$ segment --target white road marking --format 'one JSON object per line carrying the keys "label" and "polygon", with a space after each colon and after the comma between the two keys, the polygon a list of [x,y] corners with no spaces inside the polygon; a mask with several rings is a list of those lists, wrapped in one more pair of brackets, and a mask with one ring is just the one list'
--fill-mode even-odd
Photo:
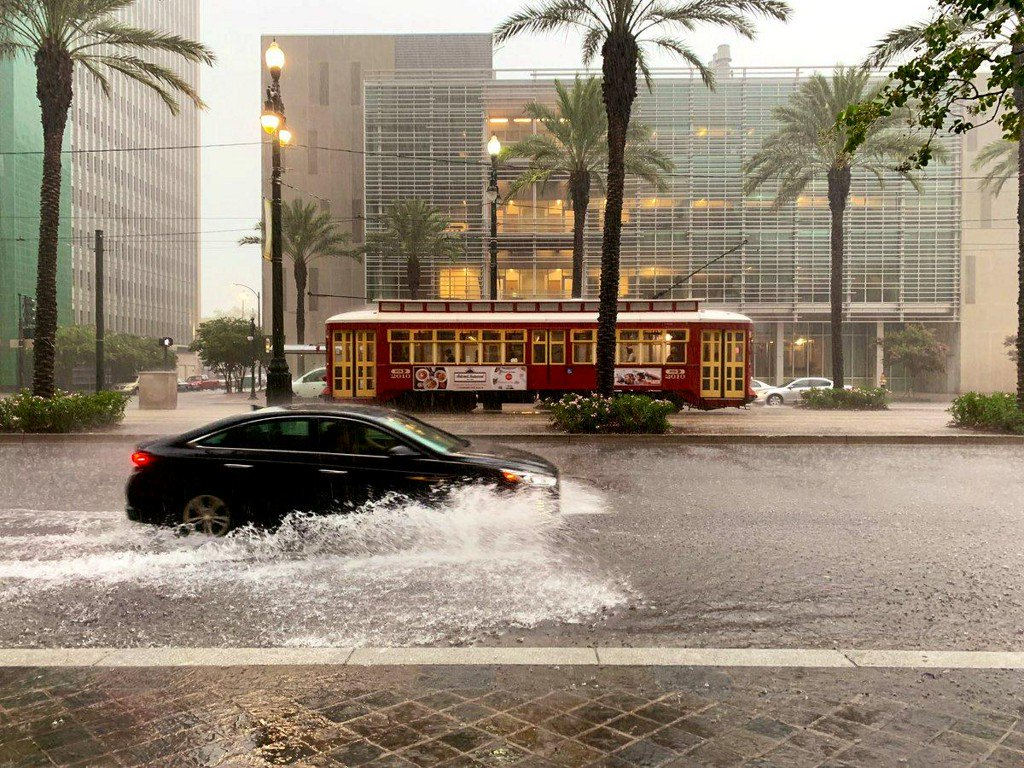
{"label": "white road marking", "polygon": [[136,667],[317,665],[340,666],[528,665],[533,666],[670,666],[770,668],[787,667],[815,668],[960,669],[995,669],[1024,670],[1024,651],[1001,651],[808,649],[625,648],[617,647],[518,647],[312,648],[248,648],[240,647],[186,648],[62,648],[0,649],[0,668],[23,667]]}

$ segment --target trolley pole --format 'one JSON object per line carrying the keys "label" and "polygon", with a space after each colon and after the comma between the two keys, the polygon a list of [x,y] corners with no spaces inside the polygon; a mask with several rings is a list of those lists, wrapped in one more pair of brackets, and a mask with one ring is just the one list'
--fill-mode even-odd
{"label": "trolley pole", "polygon": [[104,274],[104,231],[98,228],[95,232],[95,321],[96,325],[95,388],[97,393],[104,389],[104,347],[105,325],[104,294],[105,283]]}

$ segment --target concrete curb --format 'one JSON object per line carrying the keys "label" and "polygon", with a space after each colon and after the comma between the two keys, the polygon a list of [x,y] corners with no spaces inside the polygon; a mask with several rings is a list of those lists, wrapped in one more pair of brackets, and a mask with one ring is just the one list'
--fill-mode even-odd
{"label": "concrete curb", "polygon": [[47,667],[91,667],[110,668],[145,667],[322,666],[373,667],[382,666],[573,666],[803,668],[828,669],[957,669],[1024,670],[1024,652],[899,650],[671,648],[575,647],[461,647],[363,648],[190,648],[160,647],[156,648],[102,648],[0,649],[0,668]]}
{"label": "concrete curb", "polygon": [[[465,437],[502,442],[545,444],[574,444],[620,442],[630,442],[639,446],[664,445],[953,445],[961,446],[988,445],[1024,446],[1024,436],[981,433],[961,433],[945,435],[895,434],[862,435],[838,434],[744,434],[672,433],[664,435],[586,435],[545,432],[541,433],[463,433]],[[0,434],[0,444],[95,444],[99,443],[136,444],[168,436],[174,433],[149,434],[141,433],[70,433],[66,434]]]}

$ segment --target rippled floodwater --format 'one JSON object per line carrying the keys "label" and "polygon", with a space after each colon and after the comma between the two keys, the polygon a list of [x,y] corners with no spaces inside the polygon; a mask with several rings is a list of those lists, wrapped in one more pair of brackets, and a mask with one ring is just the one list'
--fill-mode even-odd
{"label": "rippled floodwater", "polygon": [[[486,487],[459,490],[442,509],[409,502],[375,505],[358,514],[322,516],[293,514],[275,531],[244,529],[217,540],[128,522],[120,512],[7,509],[0,518],[0,599],[10,618],[0,640],[9,645],[123,644],[352,646],[466,643],[513,628],[532,627],[544,622],[577,623],[623,604],[630,590],[604,573],[574,543],[569,523],[573,515],[603,512],[601,496],[571,480],[564,489],[563,515],[542,510],[536,498],[499,496]],[[61,636],[56,644],[47,639],[52,633]]]}

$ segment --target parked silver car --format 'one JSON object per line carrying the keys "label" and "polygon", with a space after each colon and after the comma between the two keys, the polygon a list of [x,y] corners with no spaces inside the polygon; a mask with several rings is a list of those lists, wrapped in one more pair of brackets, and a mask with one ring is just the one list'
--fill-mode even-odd
{"label": "parked silver car", "polygon": [[[780,387],[771,387],[757,391],[757,401],[772,406],[798,402],[801,398],[804,391],[815,388],[821,389],[834,387],[834,383],[831,379],[812,377],[805,377],[796,379]],[[853,389],[849,385],[844,389]]]}

